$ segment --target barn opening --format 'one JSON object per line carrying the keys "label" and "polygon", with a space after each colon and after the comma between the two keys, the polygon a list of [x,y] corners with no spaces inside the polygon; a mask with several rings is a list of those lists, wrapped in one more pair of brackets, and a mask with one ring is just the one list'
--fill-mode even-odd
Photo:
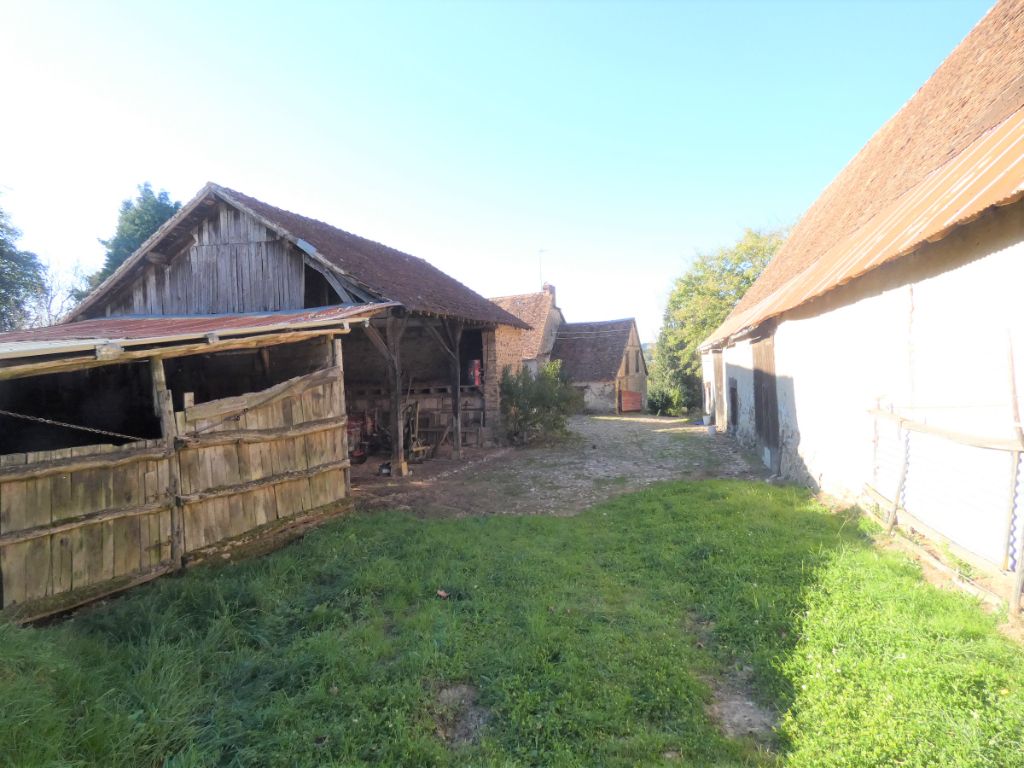
{"label": "barn opening", "polygon": [[322,273],[306,264],[304,268],[304,308],[314,308],[338,305],[343,303],[337,292],[330,284]]}
{"label": "barn opening", "polygon": [[293,378],[305,375],[330,365],[331,349],[324,336],[300,342],[251,349],[233,350],[167,359],[164,363],[168,387],[171,391],[175,410],[183,410],[186,396],[195,404],[264,390]]}
{"label": "barn opening", "polygon": [[[53,450],[96,444],[122,445],[132,441],[159,438],[161,434],[160,420],[155,412],[149,363],[141,361],[9,380],[0,382],[0,410],[8,412],[0,415],[0,454]],[[122,435],[103,434],[91,430]]]}

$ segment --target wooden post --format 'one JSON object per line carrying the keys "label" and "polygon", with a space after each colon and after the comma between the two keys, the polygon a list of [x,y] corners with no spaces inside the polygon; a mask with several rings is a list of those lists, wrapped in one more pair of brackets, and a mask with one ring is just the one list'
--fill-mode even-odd
{"label": "wooden post", "polygon": [[461,374],[460,353],[461,338],[463,326],[457,322],[453,322],[447,327],[452,346],[452,353],[450,358],[452,373],[452,422],[453,458],[460,461],[462,457],[461,401]]}
{"label": "wooden post", "polygon": [[390,316],[386,322],[386,343],[392,359],[391,371],[392,447],[392,474],[402,477],[408,475],[408,466],[405,460],[402,385],[402,373],[400,353],[400,345],[406,322],[405,318]]}
{"label": "wooden post", "polygon": [[460,460],[462,456],[461,402],[461,380],[460,349],[463,326],[462,322],[441,320],[439,328],[425,321],[424,328],[437,342],[448,358],[451,372],[452,392],[452,423],[451,428],[453,443],[453,457]]}
{"label": "wooden post", "polygon": [[151,375],[160,415],[162,436],[171,453],[167,460],[169,464],[169,486],[166,490],[172,501],[170,513],[171,519],[171,560],[174,568],[181,567],[184,550],[183,512],[180,502],[180,470],[179,457],[175,444],[177,433],[177,427],[174,415],[172,394],[167,387],[163,359],[153,356],[150,360]]}
{"label": "wooden post", "polygon": [[[343,458],[348,458],[349,454],[347,411],[345,393],[343,353],[342,340],[340,336],[333,336],[332,340],[333,362],[338,371],[338,401],[339,415],[344,417],[344,426],[342,438]],[[351,493],[351,470],[347,466],[344,470],[345,498],[349,497]]]}

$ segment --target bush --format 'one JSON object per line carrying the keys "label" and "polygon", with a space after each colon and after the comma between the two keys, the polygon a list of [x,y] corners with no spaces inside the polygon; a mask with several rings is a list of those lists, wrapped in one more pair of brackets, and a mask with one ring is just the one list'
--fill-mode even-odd
{"label": "bush", "polygon": [[526,366],[514,374],[509,366],[504,369],[501,384],[501,408],[504,426],[509,440],[518,444],[524,444],[535,437],[561,434],[566,431],[566,418],[582,408],[582,396],[562,374],[559,360],[539,366],[536,375]]}

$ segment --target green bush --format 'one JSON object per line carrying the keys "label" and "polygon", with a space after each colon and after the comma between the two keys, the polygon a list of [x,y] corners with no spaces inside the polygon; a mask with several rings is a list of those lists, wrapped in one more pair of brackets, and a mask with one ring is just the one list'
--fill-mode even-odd
{"label": "green bush", "polygon": [[559,360],[539,366],[536,374],[526,367],[514,374],[509,366],[504,369],[501,384],[501,408],[504,426],[509,440],[518,444],[524,444],[535,437],[561,434],[566,431],[566,417],[582,409],[582,396],[568,381],[562,373]]}

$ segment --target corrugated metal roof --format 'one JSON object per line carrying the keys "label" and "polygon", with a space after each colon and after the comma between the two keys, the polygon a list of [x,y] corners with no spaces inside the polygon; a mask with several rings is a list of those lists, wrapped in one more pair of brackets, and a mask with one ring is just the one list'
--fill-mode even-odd
{"label": "corrugated metal roof", "polygon": [[926,242],[944,237],[953,227],[969,221],[990,207],[1013,202],[1024,193],[1024,110],[1019,110],[902,196],[892,205],[823,254],[813,263],[756,304],[732,314],[705,343],[712,345],[726,340],[733,335],[798,306],[883,264],[908,254]]}
{"label": "corrugated metal roof", "polygon": [[150,316],[124,316],[94,319],[0,334],[0,359],[7,359],[73,352],[105,345],[140,346],[206,338],[211,335],[219,337],[235,337],[281,331],[326,327],[368,318],[396,304],[392,303],[371,304],[288,311],[226,315]]}

